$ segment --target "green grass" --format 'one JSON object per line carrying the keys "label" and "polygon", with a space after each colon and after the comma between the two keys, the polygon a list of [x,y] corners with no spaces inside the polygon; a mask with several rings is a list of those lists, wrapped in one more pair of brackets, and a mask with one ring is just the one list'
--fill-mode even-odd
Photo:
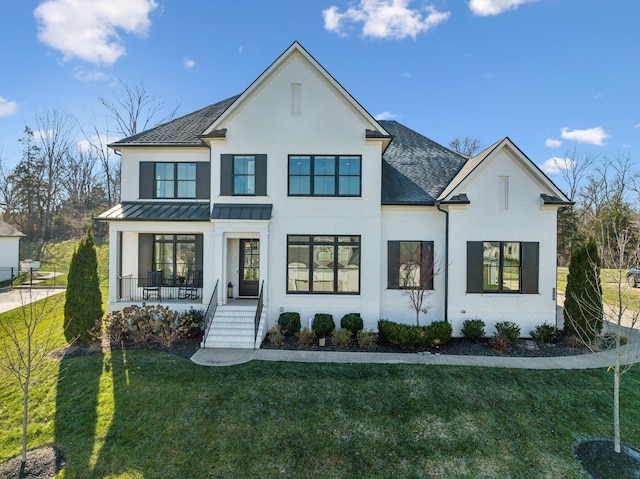
{"label": "green grass", "polygon": [[[600,274],[603,296],[603,301],[608,304],[615,305],[618,303],[617,295],[618,293],[618,283],[622,282],[623,287],[622,290],[628,309],[636,311],[640,310],[640,288],[628,288],[626,285],[626,271],[619,272],[618,270],[608,269],[602,269]],[[557,280],[557,289],[565,292],[567,283],[568,267],[558,267]]]}

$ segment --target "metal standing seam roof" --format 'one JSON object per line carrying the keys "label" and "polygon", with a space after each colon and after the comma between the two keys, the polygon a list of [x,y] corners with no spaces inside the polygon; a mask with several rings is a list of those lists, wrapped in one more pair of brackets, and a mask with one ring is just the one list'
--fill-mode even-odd
{"label": "metal standing seam roof", "polygon": [[209,203],[177,202],[122,202],[97,217],[98,220],[161,221],[209,221]]}
{"label": "metal standing seam roof", "polygon": [[211,218],[215,220],[265,220],[267,221],[271,219],[273,204],[224,204],[216,203],[213,207]]}

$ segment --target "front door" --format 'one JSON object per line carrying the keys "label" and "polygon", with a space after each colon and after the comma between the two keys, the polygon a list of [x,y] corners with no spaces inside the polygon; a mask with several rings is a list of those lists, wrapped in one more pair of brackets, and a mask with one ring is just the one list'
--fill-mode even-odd
{"label": "front door", "polygon": [[259,239],[240,239],[240,243],[239,296],[259,296]]}

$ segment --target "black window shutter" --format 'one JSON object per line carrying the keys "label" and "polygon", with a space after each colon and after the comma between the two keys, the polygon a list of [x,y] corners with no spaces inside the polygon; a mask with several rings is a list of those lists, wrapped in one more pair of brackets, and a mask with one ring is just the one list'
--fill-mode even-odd
{"label": "black window shutter", "polygon": [[210,162],[197,162],[196,165],[196,199],[210,199],[210,185],[211,181],[210,174]]}
{"label": "black window shutter", "polygon": [[467,242],[467,293],[483,293],[483,242]]}
{"label": "black window shutter", "polygon": [[267,196],[267,154],[256,154],[255,157],[255,196]]}
{"label": "black window shutter", "polygon": [[201,272],[198,287],[202,287],[202,283],[203,277],[202,278],[203,266],[203,235],[198,233],[195,237],[195,266],[196,270]]}
{"label": "black window shutter", "polygon": [[233,155],[229,154],[222,154],[221,157],[220,189],[220,196],[229,196],[233,195]]}
{"label": "black window shutter", "polygon": [[432,290],[434,287],[434,266],[433,241],[421,241],[421,264],[426,266],[426,270],[422,275],[421,282],[421,286],[425,289]]}
{"label": "black window shutter", "polygon": [[523,294],[538,294],[539,292],[538,286],[539,280],[539,242],[523,242],[521,245],[521,285]]}
{"label": "black window shutter", "polygon": [[399,281],[400,259],[400,241],[388,241],[388,255],[387,259],[388,279],[388,289],[399,289]]}
{"label": "black window shutter", "polygon": [[139,165],[139,199],[154,199],[154,194],[155,162],[142,161]]}
{"label": "black window shutter", "polygon": [[149,272],[153,271],[153,241],[154,235],[147,233],[138,233],[138,273],[139,281],[145,282]]}

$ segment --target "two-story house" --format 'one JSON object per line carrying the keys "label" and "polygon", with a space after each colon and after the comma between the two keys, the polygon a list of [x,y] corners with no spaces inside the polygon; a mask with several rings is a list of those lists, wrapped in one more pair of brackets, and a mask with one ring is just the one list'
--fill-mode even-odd
{"label": "two-story house", "polygon": [[[556,210],[569,199],[506,137],[473,158],[464,157],[393,121],[377,121],[296,41],[241,94],[110,145],[122,155],[122,203],[99,216],[110,223],[110,250],[109,311],[137,302],[171,302],[173,308],[218,305],[206,346],[254,347],[283,310],[300,312],[304,324],[317,312],[332,313],[337,323],[345,313],[360,312],[366,327],[375,329],[379,318],[411,323],[416,319],[402,288],[419,286],[429,290],[429,311],[421,323],[446,319],[458,334],[465,319],[482,318],[490,329],[497,321],[510,320],[519,323],[524,334],[544,321],[555,321],[556,249]],[[238,302],[238,298],[255,298],[261,295],[263,306],[257,341],[242,315],[253,325],[257,301]],[[407,279],[407,267],[413,263],[424,269],[436,264],[434,276],[417,273]]]}

